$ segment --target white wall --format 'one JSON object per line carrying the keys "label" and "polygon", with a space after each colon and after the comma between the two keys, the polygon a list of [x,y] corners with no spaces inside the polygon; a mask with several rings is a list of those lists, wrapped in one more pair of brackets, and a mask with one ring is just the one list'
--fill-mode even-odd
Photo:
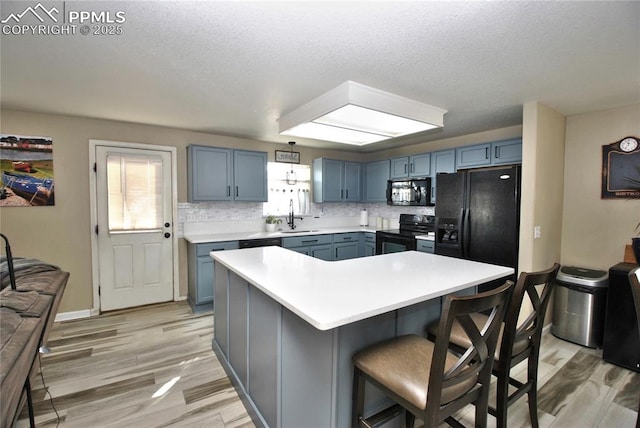
{"label": "white wall", "polygon": [[640,137],[640,103],[632,106],[568,117],[566,127],[565,173],[565,189],[563,202],[564,210],[562,221],[562,264],[581,266],[606,270],[610,267],[622,261],[625,244],[631,244],[631,238],[637,233],[633,230],[640,220],[640,200],[621,200],[601,199],[602,146],[616,142],[627,136]]}

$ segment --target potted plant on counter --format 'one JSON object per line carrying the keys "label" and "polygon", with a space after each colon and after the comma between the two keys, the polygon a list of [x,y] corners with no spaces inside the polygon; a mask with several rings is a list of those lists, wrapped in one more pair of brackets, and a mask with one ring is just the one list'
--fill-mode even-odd
{"label": "potted plant on counter", "polygon": [[278,224],[282,223],[282,220],[272,215],[268,215],[265,220],[267,233],[268,232],[273,232],[275,231]]}

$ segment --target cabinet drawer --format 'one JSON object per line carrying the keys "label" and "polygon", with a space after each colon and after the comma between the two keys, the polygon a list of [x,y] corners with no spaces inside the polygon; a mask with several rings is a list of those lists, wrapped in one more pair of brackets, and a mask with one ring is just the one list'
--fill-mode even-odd
{"label": "cabinet drawer", "polygon": [[282,246],[286,248],[306,246],[312,245],[331,244],[333,243],[333,235],[306,235],[304,236],[290,237],[286,237],[282,239]]}
{"label": "cabinet drawer", "polygon": [[376,239],[376,234],[374,233],[367,232],[365,233],[364,234],[364,241],[367,242],[371,243],[375,243]]}
{"label": "cabinet drawer", "polygon": [[223,242],[214,242],[210,243],[196,244],[196,254],[198,257],[203,256],[207,256],[212,251],[239,249],[239,245],[238,241],[225,241]]}
{"label": "cabinet drawer", "polygon": [[356,242],[357,244],[359,237],[359,232],[349,232],[351,233],[347,233],[335,234],[333,236],[333,242],[335,243],[352,242]]}

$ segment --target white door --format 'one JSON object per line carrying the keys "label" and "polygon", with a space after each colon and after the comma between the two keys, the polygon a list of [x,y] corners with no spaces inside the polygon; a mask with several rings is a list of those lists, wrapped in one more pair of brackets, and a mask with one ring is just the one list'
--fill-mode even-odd
{"label": "white door", "polygon": [[100,310],[105,311],[168,301],[173,299],[173,241],[171,153],[163,151],[102,146],[96,147],[96,169],[99,278]]}

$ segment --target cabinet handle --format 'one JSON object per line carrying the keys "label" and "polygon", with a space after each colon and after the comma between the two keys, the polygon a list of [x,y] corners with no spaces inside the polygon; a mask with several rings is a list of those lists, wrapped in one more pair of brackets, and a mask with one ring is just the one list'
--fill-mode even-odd
{"label": "cabinet handle", "polygon": [[239,191],[238,186],[235,186],[235,196],[238,197],[239,195]]}
{"label": "cabinet handle", "polygon": [[498,159],[499,157],[499,147],[495,147],[494,153],[495,159]]}
{"label": "cabinet handle", "polygon": [[336,248],[335,251],[335,257],[337,260],[338,256],[338,248]]}
{"label": "cabinet handle", "polygon": [[408,173],[408,166],[405,162],[404,167],[404,173]]}
{"label": "cabinet handle", "polygon": [[344,199],[344,191],[345,190],[341,189],[341,199]]}
{"label": "cabinet handle", "polygon": [[316,243],[319,241],[316,239],[312,240],[305,240],[301,241],[304,245],[305,243],[307,244],[312,243]]}
{"label": "cabinet handle", "polygon": [[488,146],[485,150],[485,159],[489,159],[489,149]]}
{"label": "cabinet handle", "polygon": [[351,237],[344,237],[341,239],[346,240],[350,240],[353,238]]}
{"label": "cabinet handle", "polygon": [[346,196],[345,197],[346,199],[350,198],[348,196],[348,189],[346,189],[345,192]]}
{"label": "cabinet handle", "polygon": [[415,164],[413,163],[411,163],[411,173],[414,173],[415,171]]}
{"label": "cabinet handle", "polygon": [[230,197],[231,195],[231,186],[227,186],[227,196]]}

